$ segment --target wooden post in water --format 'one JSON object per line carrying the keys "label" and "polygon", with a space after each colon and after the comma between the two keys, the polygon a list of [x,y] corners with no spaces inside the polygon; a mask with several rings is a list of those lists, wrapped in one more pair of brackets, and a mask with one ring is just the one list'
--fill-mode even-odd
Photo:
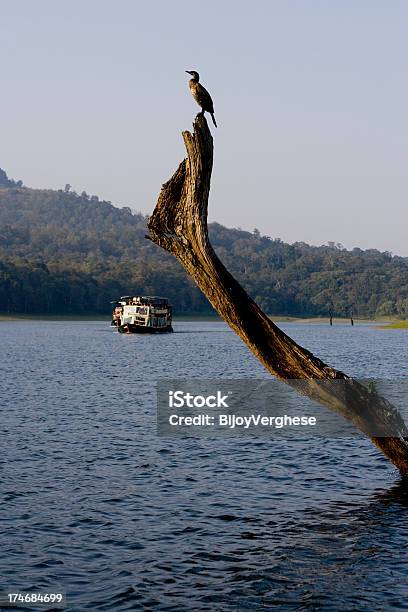
{"label": "wooden post in water", "polygon": [[[293,340],[274,324],[249,296],[217,257],[209,240],[207,226],[207,213],[213,158],[213,140],[204,115],[198,114],[194,123],[194,132],[182,132],[188,157],[182,161],[172,177],[163,185],[156,205],[148,224],[149,234],[148,238],[172,254],[178,259],[219,314],[240,337],[269,372],[289,384],[296,378],[309,381],[302,392],[342,415],[369,436],[376,445],[397,467],[403,474],[408,476],[408,431],[398,411],[386,400],[340,371],[329,366]],[[323,391],[316,381],[348,381],[347,403],[338,391],[339,386],[334,384]],[[371,434],[373,422],[381,428],[381,438]]]}
{"label": "wooden post in water", "polygon": [[333,302],[331,302],[329,306],[329,318],[330,326],[334,325],[333,324],[333,319],[334,309]]}

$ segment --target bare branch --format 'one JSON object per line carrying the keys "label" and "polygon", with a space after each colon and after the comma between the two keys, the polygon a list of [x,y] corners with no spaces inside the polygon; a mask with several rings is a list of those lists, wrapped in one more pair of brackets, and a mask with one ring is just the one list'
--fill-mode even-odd
{"label": "bare branch", "polygon": [[[341,414],[369,436],[388,458],[398,467],[402,474],[408,474],[408,431],[398,411],[386,400],[371,392],[363,385],[349,378],[346,374],[329,366],[293,340],[275,325],[250,297],[224,266],[215,253],[208,238],[207,213],[213,158],[213,140],[204,116],[200,113],[194,121],[194,133],[182,132],[187,153],[187,159],[183,160],[170,180],[163,185],[157,204],[148,225],[150,239],[176,257],[181,263],[216,310],[245,343],[264,366],[275,376],[294,386],[299,392],[312,398]],[[346,397],[339,390],[339,385],[315,384],[324,380],[329,381],[348,380]],[[376,432],[381,431],[381,437],[372,435],[374,424]],[[307,384],[299,385],[299,379],[308,380]]]}

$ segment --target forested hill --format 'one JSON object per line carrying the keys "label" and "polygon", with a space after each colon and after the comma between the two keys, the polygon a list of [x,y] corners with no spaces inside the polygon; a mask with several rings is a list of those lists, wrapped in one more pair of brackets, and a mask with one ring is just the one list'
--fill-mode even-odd
{"label": "forested hill", "polygon": [[[79,195],[67,188],[57,191],[24,188],[21,181],[12,181],[0,169],[0,313],[86,314],[110,313],[110,301],[124,294],[167,295],[177,312],[209,312],[211,308],[175,259],[145,238],[147,217],[126,208],[116,208],[110,203],[84,193]],[[257,302],[270,314],[311,316],[326,315],[332,300],[336,316],[345,316],[351,305],[356,316],[395,315],[408,317],[408,259],[373,250],[345,250],[339,245],[312,247],[303,243],[285,244],[280,240],[236,229],[229,229],[213,222],[210,226],[211,240],[219,256]]]}

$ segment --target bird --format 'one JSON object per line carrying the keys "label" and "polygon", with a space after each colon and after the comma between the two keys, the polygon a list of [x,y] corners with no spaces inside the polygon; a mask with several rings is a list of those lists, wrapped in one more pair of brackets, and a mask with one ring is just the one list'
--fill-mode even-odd
{"label": "bird", "polygon": [[216,128],[217,124],[214,115],[214,109],[213,102],[211,96],[207,90],[203,86],[199,81],[199,73],[193,70],[187,70],[185,71],[193,77],[189,80],[189,87],[192,94],[195,100],[202,110],[202,114],[204,115],[205,111],[210,112],[213,122]]}

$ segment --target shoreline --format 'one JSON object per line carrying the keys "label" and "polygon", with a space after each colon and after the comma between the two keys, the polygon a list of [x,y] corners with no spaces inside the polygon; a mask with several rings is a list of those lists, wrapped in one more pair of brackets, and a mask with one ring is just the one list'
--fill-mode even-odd
{"label": "shoreline", "polygon": [[[0,314],[0,322],[27,321],[101,321],[110,322],[110,315],[95,315],[91,316],[81,315],[50,315],[28,314],[19,314]],[[377,326],[380,329],[408,329],[408,321],[390,318],[369,319],[357,318],[354,319],[354,325],[369,324]],[[329,325],[329,317],[310,317],[278,316],[269,315],[270,319],[276,323],[324,324]],[[215,314],[188,314],[184,315],[174,315],[174,321],[222,321],[221,317]],[[333,319],[333,326],[340,324],[350,324],[350,318],[337,317]]]}
{"label": "shoreline", "polygon": [[380,326],[378,324],[377,327],[379,329],[403,329],[408,330],[408,320],[394,320],[392,321]]}

